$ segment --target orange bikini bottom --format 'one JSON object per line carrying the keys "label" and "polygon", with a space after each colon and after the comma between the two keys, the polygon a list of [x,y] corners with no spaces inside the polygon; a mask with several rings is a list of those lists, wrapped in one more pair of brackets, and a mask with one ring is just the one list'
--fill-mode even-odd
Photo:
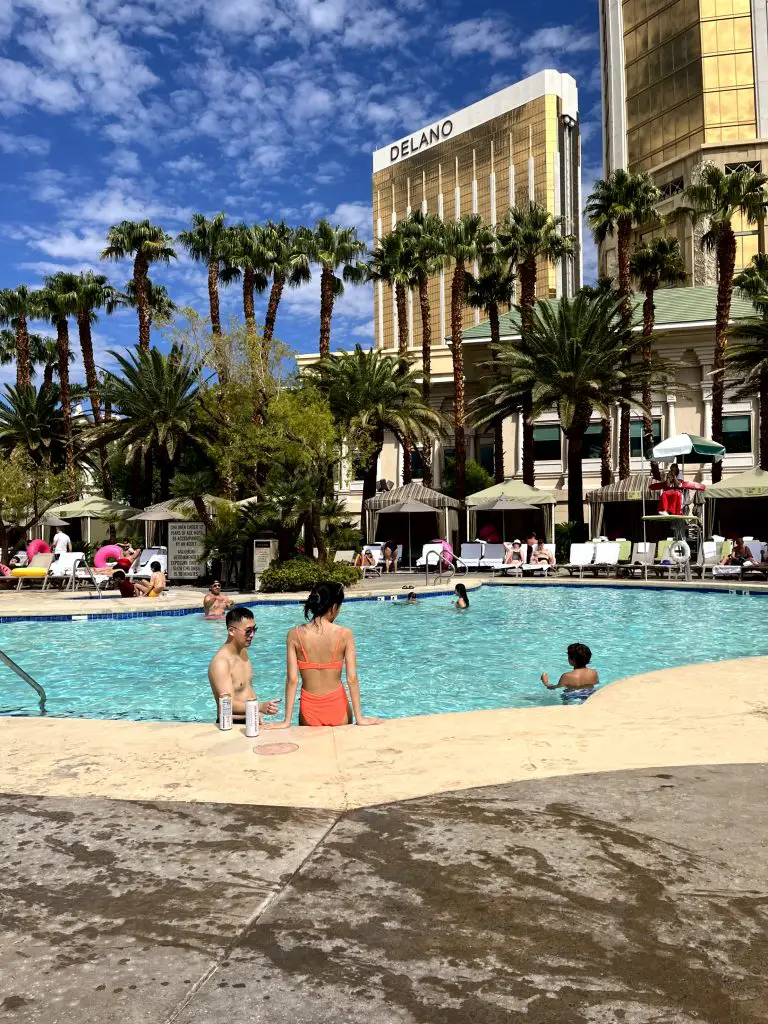
{"label": "orange bikini bottom", "polygon": [[300,724],[308,726],[337,726],[348,724],[350,720],[349,709],[345,687],[341,684],[336,689],[324,695],[316,695],[308,692],[302,688],[300,699]]}

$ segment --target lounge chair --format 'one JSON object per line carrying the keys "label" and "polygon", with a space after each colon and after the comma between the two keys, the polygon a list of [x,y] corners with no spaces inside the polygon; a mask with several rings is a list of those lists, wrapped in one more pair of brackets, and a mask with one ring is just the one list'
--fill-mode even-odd
{"label": "lounge chair", "polygon": [[588,566],[596,578],[603,570],[606,576],[617,569],[621,548],[621,544],[614,542],[601,542],[594,545],[594,561]]}
{"label": "lounge chair", "polygon": [[152,547],[142,551],[140,556],[139,565],[129,571],[128,576],[132,579],[149,579],[153,571],[150,567],[151,562],[155,561],[159,561],[162,573],[167,574],[167,549],[164,547]]}
{"label": "lounge chair", "polygon": [[719,563],[718,544],[714,540],[702,542],[701,550],[702,560],[698,565],[692,567],[692,571],[698,574],[702,580],[706,578],[707,570],[712,575],[713,569]]}
{"label": "lounge chair", "polygon": [[423,545],[421,556],[417,560],[416,567],[419,568],[437,568],[441,565],[443,553],[443,546],[442,542],[432,542]]}
{"label": "lounge chair", "polygon": [[732,550],[733,544],[731,540],[725,539],[720,546],[718,552],[717,562],[712,569],[712,579],[740,579],[742,575],[742,567],[739,565],[734,566],[730,565],[720,565],[721,560],[729,556]]}
{"label": "lounge chair", "polygon": [[53,559],[53,555],[49,553],[47,554],[38,554],[34,556],[27,566],[15,568],[11,570],[11,577],[18,580],[16,590],[21,590],[26,582],[31,583],[37,581],[44,584]]}
{"label": "lounge chair", "polygon": [[470,543],[465,543],[461,545],[460,556],[461,561],[466,565],[467,569],[480,569],[484,551],[486,546],[484,542],[472,542]]}
{"label": "lounge chair", "polygon": [[76,570],[85,560],[84,552],[65,552],[52,562],[43,583],[42,590],[48,590],[52,581],[61,581],[61,589],[74,589],[76,584]]}
{"label": "lounge chair", "polygon": [[595,545],[589,541],[584,543],[575,543],[571,544],[569,555],[569,562],[564,566],[572,577],[577,570],[580,578],[583,578],[584,569],[589,567],[593,562],[595,550]]}
{"label": "lounge chair", "polygon": [[656,559],[651,567],[658,578],[666,572],[671,577],[672,570],[676,568],[676,564],[669,559],[669,564],[662,564],[664,560],[669,558],[669,548],[673,542],[673,538],[666,538],[658,543],[656,555]]}
{"label": "lounge chair", "polygon": [[333,563],[348,563],[350,564],[354,562],[355,555],[354,550],[337,550],[334,555]]}
{"label": "lounge chair", "polygon": [[[521,572],[525,575],[538,575],[545,576],[557,574],[558,568],[556,562],[552,565],[545,563],[523,563]],[[545,543],[544,547],[554,556],[556,555],[556,546],[552,543]]]}
{"label": "lounge chair", "polygon": [[625,575],[629,577],[641,576],[647,578],[647,573],[648,567],[653,565],[656,552],[656,544],[653,542],[636,542],[632,547],[630,559],[630,563],[624,566],[620,565],[617,574]]}
{"label": "lounge chair", "polygon": [[479,562],[479,568],[496,570],[503,569],[504,565],[504,559],[506,552],[505,548],[503,544],[486,544],[481,558]]}

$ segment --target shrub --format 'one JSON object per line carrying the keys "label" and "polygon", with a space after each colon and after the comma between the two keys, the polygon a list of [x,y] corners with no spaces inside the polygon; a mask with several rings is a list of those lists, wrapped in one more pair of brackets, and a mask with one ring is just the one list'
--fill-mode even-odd
{"label": "shrub", "polygon": [[[466,493],[470,495],[494,485],[494,479],[481,465],[469,458],[466,463]],[[446,458],[444,465],[441,490],[450,496],[455,497],[455,459]]]}
{"label": "shrub", "polygon": [[337,582],[345,586],[350,586],[358,581],[362,575],[360,570],[349,565],[340,563],[324,564],[304,558],[298,558],[280,563],[275,561],[260,575],[260,592],[267,593],[309,591],[314,584],[322,581]]}

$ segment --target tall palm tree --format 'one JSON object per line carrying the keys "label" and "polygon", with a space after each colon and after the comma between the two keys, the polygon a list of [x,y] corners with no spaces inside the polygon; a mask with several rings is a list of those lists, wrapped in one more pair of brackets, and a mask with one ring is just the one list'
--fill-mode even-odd
{"label": "tall palm tree", "polygon": [[[155,283],[148,277],[145,283],[145,293],[150,327],[156,324],[167,325],[179,307],[171,299],[166,287]],[[137,292],[135,282],[131,279],[127,284],[124,293],[116,295],[115,304],[134,308],[138,308]],[[112,308],[108,306],[106,311],[113,312]]]}
{"label": "tall palm tree", "polygon": [[283,221],[276,223],[269,221],[263,226],[261,233],[261,269],[272,282],[266,310],[263,337],[267,343],[273,339],[278,310],[285,286],[296,288],[311,280],[310,262],[306,249],[300,242],[300,235]]}
{"label": "tall palm tree", "polygon": [[[422,399],[427,406],[431,404],[431,356],[432,334],[431,307],[429,296],[429,279],[441,270],[443,265],[442,242],[442,222],[436,214],[424,214],[421,210],[415,210],[398,226],[406,239],[411,251],[411,259],[418,292],[422,333]],[[424,484],[431,488],[433,481],[431,445],[423,449],[424,475]]]}
{"label": "tall palm tree", "polygon": [[[654,293],[660,286],[682,284],[687,277],[683,255],[676,238],[658,237],[649,242],[636,242],[630,256],[630,271],[640,290],[644,292],[642,342],[642,358],[650,364],[652,354],[652,339],[655,323]],[[651,390],[647,386],[642,395],[643,413],[643,448],[647,453],[653,446],[651,399]],[[652,460],[651,467],[654,478],[660,480],[659,464]]]}
{"label": "tall palm tree", "polygon": [[[58,347],[56,339],[46,336],[30,335],[32,359],[34,364],[43,366],[43,388],[49,390],[53,387],[54,377],[58,371]],[[75,352],[69,351],[69,363],[73,364],[75,360]],[[34,338],[38,338],[38,343],[32,344]]]}
{"label": "tall palm tree", "polygon": [[485,251],[489,250],[494,242],[494,235],[478,214],[466,214],[457,220],[445,223],[442,229],[441,241],[444,254],[454,262],[451,286],[451,338],[454,385],[454,437],[456,476],[456,498],[463,502],[466,496],[466,402],[463,348],[462,319],[466,288],[466,265],[480,259]]}
{"label": "tall palm tree", "polygon": [[74,447],[71,407],[69,372],[70,353],[69,332],[69,317],[76,314],[78,302],[78,279],[76,275],[68,272],[58,272],[45,278],[44,287],[40,299],[43,313],[56,329],[57,339],[59,385],[62,411],[66,453],[66,468],[70,499],[74,500],[76,493],[76,485]]}
{"label": "tall palm tree", "polygon": [[339,353],[312,366],[307,373],[328,400],[333,414],[351,445],[358,439],[360,450],[365,453],[362,503],[376,493],[378,459],[383,448],[385,431],[390,431],[400,443],[407,437],[427,442],[444,433],[445,424],[441,415],[424,402],[412,363],[395,358],[379,350],[365,350],[358,344],[353,353]]}
{"label": "tall palm tree", "polygon": [[246,328],[253,336],[256,331],[255,306],[255,292],[263,293],[268,285],[268,278],[262,266],[263,260],[263,248],[262,243],[263,229],[258,225],[251,225],[241,222],[231,229],[231,247],[229,253],[229,262],[240,271],[242,280],[243,310]]}
{"label": "tall palm tree", "polygon": [[0,323],[11,325],[15,331],[16,343],[16,378],[17,386],[29,385],[31,377],[30,339],[27,321],[39,315],[39,291],[31,290],[25,285],[20,285],[13,289],[1,289],[0,294]]}
{"label": "tall palm tree", "polygon": [[[704,220],[708,226],[701,239],[702,249],[715,252],[718,277],[718,284],[714,349],[712,395],[712,438],[721,444],[723,436],[724,366],[727,336],[734,283],[733,279],[736,259],[736,239],[732,223],[734,218],[740,215],[750,224],[755,224],[764,216],[768,200],[765,190],[768,176],[747,167],[727,174],[712,164],[704,163],[698,168],[694,179],[684,192],[690,206],[688,212],[694,223]],[[713,481],[718,482],[722,475],[722,462],[715,462],[712,468]]]}
{"label": "tall palm tree", "polygon": [[222,335],[219,304],[219,283],[228,283],[237,277],[230,255],[234,246],[236,248],[239,231],[232,232],[226,225],[226,214],[219,213],[209,219],[203,213],[192,214],[192,229],[178,233],[177,241],[187,252],[194,261],[203,263],[207,266],[208,278],[207,277],[212,334]]}
{"label": "tall palm tree", "polygon": [[757,395],[759,406],[759,467],[768,471],[768,254],[760,253],[753,257],[750,264],[734,278],[734,285],[743,296],[751,300],[758,316],[739,321],[729,329],[728,335],[736,341],[734,345],[729,344],[725,353],[724,374],[727,384],[734,388],[734,398],[750,398]]}
{"label": "tall palm tree", "polygon": [[[534,310],[527,334],[520,343],[502,342],[499,357],[499,373],[484,396],[477,400],[476,421],[491,422],[494,417],[517,405],[521,391],[526,389],[532,392],[531,419],[555,406],[568,442],[568,518],[584,530],[582,463],[584,435],[594,410],[603,415],[629,382],[633,391],[643,386],[647,378],[661,380],[661,373],[644,362],[630,363],[626,359],[634,344],[631,329],[626,326],[621,315],[622,298],[613,293],[594,296],[581,293],[572,299],[562,299],[558,304],[540,303]],[[631,398],[632,405],[640,405]]]}
{"label": "tall palm tree", "polygon": [[[574,250],[574,237],[563,233],[563,218],[552,215],[542,204],[530,202],[511,208],[498,231],[501,255],[516,267],[520,283],[519,303],[521,318],[521,333],[523,337],[531,322],[535,303],[539,261],[557,262],[571,255]],[[535,466],[533,452],[533,423],[530,413],[532,398],[528,391],[521,394],[521,407],[523,415],[522,462],[523,481],[532,487],[535,482]]]}
{"label": "tall palm tree", "polygon": [[[472,307],[483,310],[488,316],[491,338],[491,347],[495,360],[500,344],[500,307],[504,305],[509,306],[513,300],[516,275],[511,264],[495,250],[483,258],[477,277],[468,272],[466,276],[466,303]],[[494,438],[494,475],[497,483],[504,483],[503,418],[497,417],[493,422]]]}
{"label": "tall palm tree", "polygon": [[[659,221],[655,206],[661,199],[661,193],[647,173],[634,173],[618,168],[607,177],[596,182],[586,204],[586,215],[597,244],[602,244],[608,236],[617,235],[618,290],[623,300],[621,309],[625,325],[632,320],[631,300],[632,278],[630,263],[631,238],[634,227]],[[619,479],[627,479],[630,471],[630,412],[629,397],[626,393],[622,396],[619,443]]]}
{"label": "tall palm tree", "polygon": [[[5,328],[0,331],[0,365],[7,365],[18,364],[18,348],[16,331]],[[29,358],[30,362],[30,379],[34,377],[36,372],[36,364],[44,363],[46,359],[47,344],[52,340],[36,333],[28,333]]]}
{"label": "tall palm tree", "polygon": [[160,227],[147,220],[138,222],[124,221],[110,228],[107,234],[107,246],[100,255],[101,259],[117,261],[127,258],[133,257],[133,272],[132,279],[134,284],[139,326],[139,343],[142,351],[149,352],[151,321],[148,304],[147,285],[149,267],[153,262],[168,263],[178,257],[171,244],[173,239]]}
{"label": "tall palm tree", "polygon": [[321,266],[320,299],[320,328],[319,347],[320,357],[325,359],[330,353],[331,322],[335,300],[343,294],[344,283],[361,284],[367,280],[367,267],[361,262],[365,252],[365,243],[358,239],[356,228],[333,226],[326,219],[317,222],[314,231],[307,229],[300,231],[297,240],[299,250],[309,262],[313,262]]}

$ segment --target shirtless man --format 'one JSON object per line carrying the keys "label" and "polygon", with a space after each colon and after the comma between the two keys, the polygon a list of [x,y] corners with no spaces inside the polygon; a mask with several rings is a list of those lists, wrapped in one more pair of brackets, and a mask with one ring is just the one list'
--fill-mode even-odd
{"label": "shirtless man", "polygon": [[209,619],[219,619],[224,618],[227,612],[231,610],[234,606],[233,600],[223,595],[221,591],[221,583],[215,580],[210,586],[208,594],[204,596],[203,606],[205,617]]}
{"label": "shirtless man", "polygon": [[[216,705],[218,721],[218,701],[221,696],[228,695],[232,698],[233,720],[241,722],[245,720],[245,702],[257,698],[253,686],[253,672],[248,652],[257,629],[252,612],[248,608],[240,607],[229,611],[226,616],[227,640],[210,662],[208,676]],[[259,702],[259,715],[277,715],[281,699]]]}
{"label": "shirtless man", "polygon": [[594,693],[599,683],[598,673],[593,669],[587,667],[592,657],[592,652],[586,644],[574,643],[568,646],[567,655],[571,670],[564,673],[556,684],[551,684],[547,672],[542,673],[541,681],[545,687],[551,690],[563,688],[561,699],[564,704],[582,704]]}

